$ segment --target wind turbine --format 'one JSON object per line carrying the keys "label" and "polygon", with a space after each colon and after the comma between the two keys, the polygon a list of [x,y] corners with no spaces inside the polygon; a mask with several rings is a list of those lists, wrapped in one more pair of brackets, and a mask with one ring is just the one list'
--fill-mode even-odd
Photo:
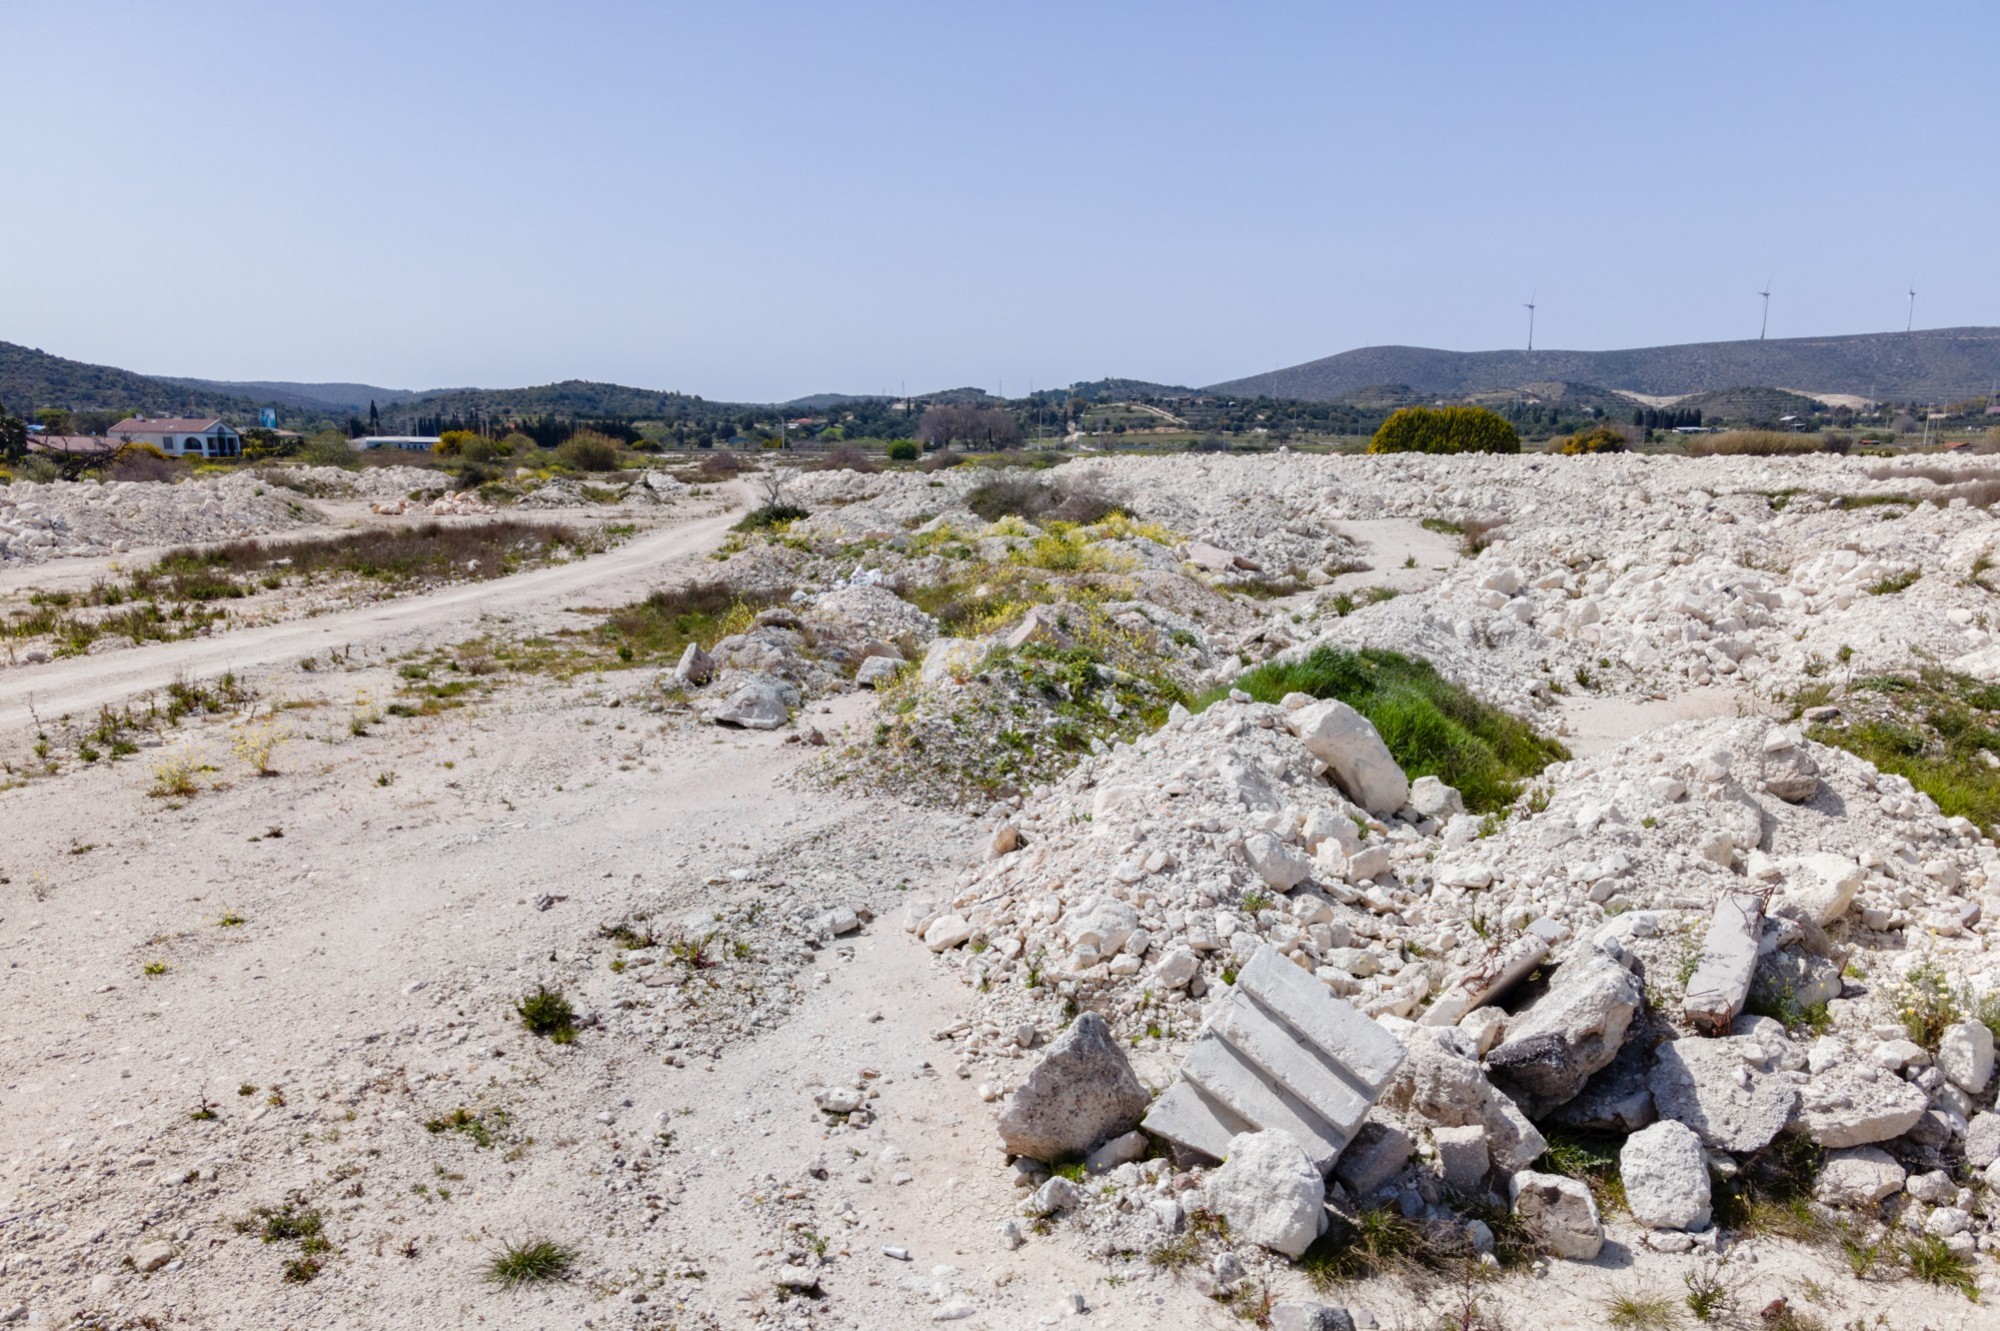
{"label": "wind turbine", "polygon": [[1763,298],[1763,312],[1759,340],[1765,340],[1768,324],[1768,310],[1772,284],[1771,279],[1767,277],[1765,288],[1758,293]]}
{"label": "wind turbine", "polygon": [[1531,289],[1531,299],[1523,306],[1529,311],[1527,351],[1531,353],[1533,349],[1534,315],[1536,308],[1535,300],[1537,291]]}
{"label": "wind turbine", "polygon": [[1916,293],[1912,284],[1908,292],[1908,316],[1906,320],[1906,334],[1912,331],[1914,315],[1914,301]]}

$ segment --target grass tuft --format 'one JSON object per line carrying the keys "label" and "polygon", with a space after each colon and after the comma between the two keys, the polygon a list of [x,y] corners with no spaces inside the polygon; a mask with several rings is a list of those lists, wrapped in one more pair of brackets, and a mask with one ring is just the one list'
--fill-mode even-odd
{"label": "grass tuft", "polygon": [[1669,1296],[1636,1289],[1607,1296],[1602,1306],[1606,1326],[1625,1331],[1667,1331],[1679,1323],[1678,1302]]}
{"label": "grass tuft", "polygon": [[532,1034],[550,1039],[555,1044],[570,1044],[576,1036],[575,1011],[561,991],[539,983],[534,992],[526,996],[516,1004],[516,1010],[525,1028]]}
{"label": "grass tuft", "polygon": [[486,1273],[488,1279],[508,1289],[569,1279],[579,1255],[575,1249],[548,1239],[531,1239],[507,1244],[488,1262]]}

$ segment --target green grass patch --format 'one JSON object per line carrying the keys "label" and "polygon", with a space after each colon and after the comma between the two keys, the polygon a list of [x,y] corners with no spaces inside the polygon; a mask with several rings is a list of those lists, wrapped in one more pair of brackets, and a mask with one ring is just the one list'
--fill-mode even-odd
{"label": "green grass patch", "polygon": [[1933,800],[1945,816],[1966,816],[1990,836],[2000,827],[2000,770],[1987,765],[1981,751],[2000,751],[2000,687],[1929,666],[1916,675],[1877,676],[1858,681],[1841,700],[1841,707],[1853,718],[1845,725],[1820,724],[1809,728],[1808,738],[1863,756],[1884,772],[1900,775]]}
{"label": "green grass patch", "polygon": [[[1257,700],[1274,704],[1293,691],[1346,702],[1371,721],[1408,777],[1435,776],[1459,790],[1469,812],[1490,813],[1509,808],[1527,782],[1551,763],[1571,756],[1561,744],[1538,735],[1526,722],[1483,702],[1439,674],[1428,662],[1381,649],[1346,650],[1322,646],[1298,662],[1265,664],[1243,675],[1235,684]],[[1228,694],[1221,688],[1199,700],[1203,707]]]}
{"label": "green grass patch", "polygon": [[572,1043],[576,1035],[575,1012],[561,990],[538,985],[534,992],[526,996],[516,1004],[516,1010],[525,1029],[535,1035],[545,1037],[558,1044]]}

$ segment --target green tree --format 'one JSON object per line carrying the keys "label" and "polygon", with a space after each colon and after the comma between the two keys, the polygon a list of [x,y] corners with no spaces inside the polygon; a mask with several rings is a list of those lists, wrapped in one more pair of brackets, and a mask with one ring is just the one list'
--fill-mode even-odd
{"label": "green tree", "polygon": [[67,409],[46,407],[34,411],[35,421],[43,427],[46,433],[54,435],[72,433],[72,415]]}
{"label": "green tree", "polygon": [[1518,432],[1506,418],[1485,408],[1459,406],[1442,408],[1404,407],[1391,414],[1376,432],[1368,450],[1372,453],[1416,452],[1450,454],[1470,452],[1517,453],[1521,450]]}

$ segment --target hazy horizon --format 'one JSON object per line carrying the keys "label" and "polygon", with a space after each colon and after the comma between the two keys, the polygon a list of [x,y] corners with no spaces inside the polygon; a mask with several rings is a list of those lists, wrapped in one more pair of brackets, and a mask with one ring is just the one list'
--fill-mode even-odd
{"label": "hazy horizon", "polygon": [[0,13],[0,38],[21,63],[47,66],[7,107],[0,162],[17,193],[0,218],[0,339],[156,375],[432,388],[601,380],[745,401],[974,386],[1014,394],[1108,375],[1200,386],[1373,344],[1488,350],[1521,346],[1532,297],[1538,349],[1592,350],[1755,338],[1768,279],[1772,338],[1901,330],[1913,284],[1918,328],[2000,323],[2000,263],[1989,240],[1997,200],[1977,112],[2000,14],[1967,4],[1900,13],[1852,5],[1684,6],[1662,15],[1563,3],[1505,11],[1463,4],[1351,14],[1305,5],[1016,5],[992,12],[919,6],[747,4],[713,12],[616,2],[561,12],[520,4],[348,5],[302,13],[221,0],[191,8],[83,3]]}

